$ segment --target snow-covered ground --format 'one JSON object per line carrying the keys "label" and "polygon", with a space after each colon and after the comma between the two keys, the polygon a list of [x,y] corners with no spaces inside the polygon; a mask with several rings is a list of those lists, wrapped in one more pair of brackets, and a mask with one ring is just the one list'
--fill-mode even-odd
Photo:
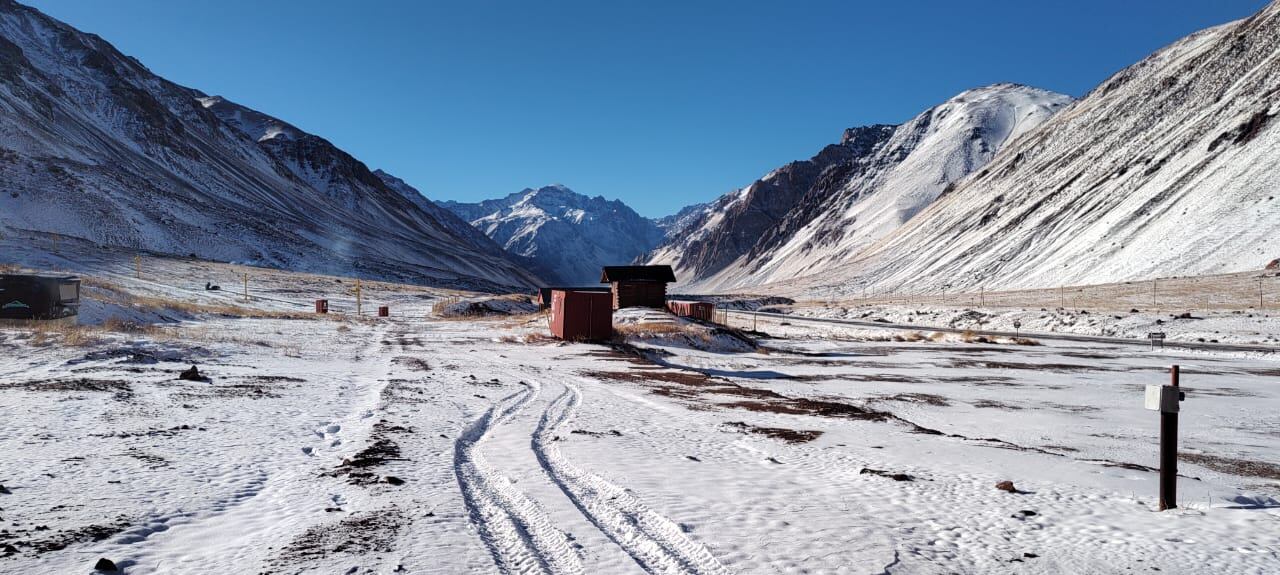
{"label": "snow-covered ground", "polygon": [[919,325],[924,332],[933,327],[1013,332],[1019,330],[1029,333],[1064,333],[1145,340],[1150,332],[1164,332],[1168,341],[1181,342],[1248,344],[1280,346],[1280,314],[1253,310],[1226,312],[1221,311],[1168,313],[1134,312],[1111,313],[1063,309],[986,309],[947,307],[923,305],[914,306],[880,305],[846,307],[805,305],[792,307],[782,306],[769,309],[804,317],[865,320],[869,321],[884,320],[890,323]]}
{"label": "snow-covered ground", "polygon": [[[84,573],[104,557],[131,573],[1019,573],[1266,573],[1280,571],[1279,363],[1272,357],[1193,354],[1046,341],[1040,346],[969,344],[950,338],[912,342],[863,341],[797,325],[760,328],[787,338],[762,340],[760,350],[689,345],[668,335],[697,329],[659,312],[620,312],[619,325],[674,324],[679,330],[631,331],[615,346],[555,342],[539,317],[442,321],[429,316],[435,302],[457,294],[378,283],[367,296],[393,306],[392,318],[349,318],[350,300],[334,296],[337,313],[324,318],[268,311],[302,309],[335,278],[281,274],[262,279],[261,316],[245,318],[194,307],[158,327],[94,331],[66,346],[62,334],[0,329],[0,394],[0,573]],[[1157,414],[1142,409],[1142,385],[1165,382],[1172,363],[1183,368],[1181,509],[1155,512]],[[226,297],[164,286],[198,279],[195,262],[154,263],[142,280],[111,276],[118,290],[192,299]],[[210,381],[178,380],[177,374],[194,363]],[[1017,494],[994,488],[1002,480],[1013,480]]]}

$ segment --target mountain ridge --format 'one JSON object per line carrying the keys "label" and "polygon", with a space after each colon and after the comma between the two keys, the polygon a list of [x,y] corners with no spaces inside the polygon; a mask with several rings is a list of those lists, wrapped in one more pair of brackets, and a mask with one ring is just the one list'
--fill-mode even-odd
{"label": "mountain ridge", "polygon": [[487,241],[461,233],[455,216],[442,210],[426,211],[429,200],[416,201],[392,189],[362,162],[323,139],[270,116],[161,78],[96,35],[88,34],[11,0],[0,0],[0,170],[8,192],[0,196],[0,224],[19,233],[49,232],[84,238],[99,244],[299,270],[499,291],[532,286],[539,281]]}

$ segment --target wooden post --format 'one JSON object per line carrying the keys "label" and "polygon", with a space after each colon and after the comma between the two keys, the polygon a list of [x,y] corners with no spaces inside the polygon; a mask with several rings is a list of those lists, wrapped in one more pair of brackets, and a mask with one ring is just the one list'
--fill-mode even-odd
{"label": "wooden post", "polygon": [[1264,300],[1263,283],[1264,279],[1260,276],[1258,279],[1259,307],[1259,311],[1265,310]]}
{"label": "wooden post", "polygon": [[355,289],[356,293],[356,302],[357,314],[358,316],[362,315],[362,286],[361,281],[358,277],[356,280],[356,285]]}
{"label": "wooden post", "polygon": [[[1162,411],[1161,414],[1159,510],[1176,509],[1177,451],[1178,419],[1178,411]],[[1180,366],[1174,365],[1170,368],[1171,384],[1175,388],[1179,387]]]}
{"label": "wooden post", "polygon": [[246,302],[250,301],[248,290],[248,275],[246,271],[243,275],[243,291],[244,301]]}
{"label": "wooden post", "polygon": [[752,331],[754,332],[758,332],[757,328],[758,324],[758,312],[753,312],[753,326]]}
{"label": "wooden post", "polygon": [[1155,313],[1159,314],[1159,309],[1157,295],[1157,286],[1158,278],[1154,278],[1152,282],[1152,303]]}
{"label": "wooden post", "polygon": [[980,307],[984,307],[985,309],[985,294],[984,287],[980,285]]}
{"label": "wooden post", "polygon": [[1060,285],[1060,309],[1065,309],[1065,298],[1064,293],[1065,287]]}

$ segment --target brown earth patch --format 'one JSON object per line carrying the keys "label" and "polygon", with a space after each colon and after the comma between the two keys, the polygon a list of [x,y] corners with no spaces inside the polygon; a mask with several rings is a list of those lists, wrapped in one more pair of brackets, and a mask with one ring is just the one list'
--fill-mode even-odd
{"label": "brown earth patch", "polygon": [[1180,460],[1184,461],[1222,473],[1239,476],[1255,477],[1276,480],[1280,480],[1280,465],[1266,462],[1203,454],[1180,452],[1178,456]]}
{"label": "brown earth patch", "polygon": [[282,565],[305,563],[333,555],[366,555],[372,553],[388,553],[394,551],[396,538],[407,521],[402,512],[392,506],[378,511],[353,514],[336,523],[331,523],[314,526],[297,537],[279,552],[275,560]]}
{"label": "brown earth patch", "polygon": [[73,529],[57,531],[40,539],[22,540],[16,538],[26,533],[38,533],[33,529],[15,529],[11,532],[7,530],[0,534],[0,540],[13,539],[10,544],[19,549],[28,549],[34,556],[39,556],[45,553],[62,550],[72,545],[79,543],[102,541],[124,531],[132,525],[126,516],[121,515],[115,520],[106,524],[93,524]]}
{"label": "brown earth patch", "polygon": [[122,380],[114,380],[77,378],[75,379],[50,379],[0,384],[0,390],[13,389],[20,389],[39,392],[81,392],[112,393],[115,399],[126,400],[134,396],[130,383]]}
{"label": "brown earth patch", "polygon": [[938,395],[925,393],[901,393],[890,395],[881,395],[873,398],[873,401],[884,401],[901,402],[923,404],[940,407],[945,407],[951,405],[950,401],[944,397]]}
{"label": "brown earth patch", "polygon": [[819,430],[799,430],[783,428],[754,426],[740,421],[732,421],[725,424],[725,425],[741,432],[761,435],[793,444],[798,444],[813,441],[824,433]]}

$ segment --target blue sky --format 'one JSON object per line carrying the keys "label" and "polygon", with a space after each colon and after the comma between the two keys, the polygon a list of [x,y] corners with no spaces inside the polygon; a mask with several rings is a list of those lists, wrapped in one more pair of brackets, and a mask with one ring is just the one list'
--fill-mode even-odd
{"label": "blue sky", "polygon": [[1171,0],[792,2],[484,1],[267,1],[58,0],[31,2],[42,11],[102,37],[168,79],[248,105],[327,138],[373,167],[398,175],[434,199],[473,201],[558,182],[582,193],[622,199],[646,216],[660,216],[745,185],[784,162],[809,157],[851,125],[899,123],[963,90],[1002,81],[1023,83],[1079,96],[1116,71],[1192,31],[1246,16],[1264,6],[1264,0]]}

